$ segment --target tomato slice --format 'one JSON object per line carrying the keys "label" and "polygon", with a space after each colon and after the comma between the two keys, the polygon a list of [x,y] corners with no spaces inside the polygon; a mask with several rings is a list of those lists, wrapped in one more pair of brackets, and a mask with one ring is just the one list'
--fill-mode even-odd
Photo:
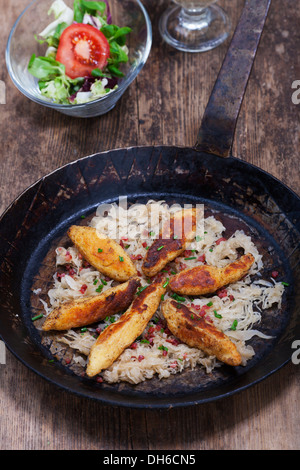
{"label": "tomato slice", "polygon": [[66,75],[72,78],[91,76],[92,69],[98,68],[101,70],[105,68],[110,53],[109,44],[103,33],[91,25],[85,24],[75,23],[65,29],[61,35],[56,56],[56,60],[65,65],[65,69]]}

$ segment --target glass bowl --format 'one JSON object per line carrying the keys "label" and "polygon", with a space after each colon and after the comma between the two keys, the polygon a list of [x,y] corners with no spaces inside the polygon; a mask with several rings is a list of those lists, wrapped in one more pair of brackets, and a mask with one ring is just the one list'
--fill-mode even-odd
{"label": "glass bowl", "polygon": [[[129,60],[127,64],[123,64],[122,71],[126,75],[119,80],[117,89],[96,100],[81,104],[58,104],[43,96],[40,92],[37,79],[30,74],[27,68],[30,58],[34,52],[38,56],[45,54],[47,44],[40,45],[34,36],[44,29],[54,18],[47,15],[53,0],[33,0],[21,14],[13,26],[8,39],[6,50],[6,63],[9,74],[16,87],[28,98],[41,105],[54,109],[67,115],[78,117],[92,117],[102,115],[113,109],[117,102],[131,83],[137,76],[147,61],[152,45],[152,28],[149,16],[140,0],[108,0],[113,23],[119,26],[128,26],[133,29],[128,36],[127,45],[129,49]],[[64,0],[67,5],[72,8],[74,0]]]}

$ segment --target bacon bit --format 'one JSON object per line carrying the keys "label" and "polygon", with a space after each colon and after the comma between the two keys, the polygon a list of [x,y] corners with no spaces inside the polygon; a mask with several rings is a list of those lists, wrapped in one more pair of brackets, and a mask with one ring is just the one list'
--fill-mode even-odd
{"label": "bacon bit", "polygon": [[65,360],[66,364],[70,364],[71,363],[71,359],[69,358],[68,358]]}
{"label": "bacon bit", "polygon": [[124,248],[124,244],[122,240],[121,239],[119,243],[122,248]]}
{"label": "bacon bit", "polygon": [[68,273],[71,277],[72,276],[76,273],[74,269],[72,268],[71,267],[68,271]]}
{"label": "bacon bit", "polygon": [[205,316],[207,312],[205,311],[207,310],[204,305],[199,312],[199,316],[203,317],[204,316]]}
{"label": "bacon bit", "polygon": [[193,303],[191,303],[191,308],[198,310],[200,310],[201,306],[200,305],[196,305]]}
{"label": "bacon bit", "polygon": [[202,306],[198,305],[196,305],[192,303],[191,306],[194,309],[198,311],[199,311],[199,315],[202,316],[204,316],[207,312],[205,311],[211,308],[207,305]]}
{"label": "bacon bit", "polygon": [[128,238],[126,237],[121,237],[122,240],[127,241],[128,241]]}
{"label": "bacon bit", "polygon": [[164,273],[162,272],[160,272],[152,278],[153,280],[154,281],[155,281],[162,278],[164,275]]}
{"label": "bacon bit", "polygon": [[168,334],[166,335],[169,336],[172,334],[170,330],[166,327],[164,330],[164,333]]}
{"label": "bacon bit", "polygon": [[278,271],[272,271],[271,275],[272,275],[273,278],[279,277],[277,276],[279,275]]}
{"label": "bacon bit", "polygon": [[219,238],[216,242],[216,245],[218,245],[223,241],[227,241],[227,239],[223,237]]}
{"label": "bacon bit", "polygon": [[101,328],[97,328],[96,331],[97,334],[99,335],[102,331],[102,329]]}
{"label": "bacon bit", "polygon": [[138,344],[135,342],[133,344],[132,342],[131,349],[137,349]]}
{"label": "bacon bit", "polygon": [[178,364],[176,360],[175,362],[171,363],[170,366],[172,368],[177,368]]}
{"label": "bacon bit", "polygon": [[83,295],[87,289],[88,286],[85,284],[83,284],[80,289],[80,291]]}
{"label": "bacon bit", "polygon": [[142,277],[142,273],[139,271],[137,271],[138,276],[141,277]]}
{"label": "bacon bit", "polygon": [[228,296],[227,290],[225,289],[219,289],[217,292],[217,294],[219,298],[223,298]]}
{"label": "bacon bit", "polygon": [[233,295],[229,295],[229,297],[230,301],[234,301],[235,299]]}
{"label": "bacon bit", "polygon": [[199,305],[191,304],[191,307],[195,310],[197,310],[197,315],[201,316],[199,317],[203,317],[207,314],[207,310],[211,309],[210,308],[208,305],[203,305],[201,308],[201,305]]}
{"label": "bacon bit", "polygon": [[193,252],[190,250],[186,250],[183,252],[183,256],[186,257],[188,257],[192,255]]}
{"label": "bacon bit", "polygon": [[65,255],[66,262],[67,261],[68,261],[72,260],[72,256],[68,250]]}
{"label": "bacon bit", "polygon": [[147,342],[148,340],[150,344],[151,340],[153,343],[153,336],[149,335],[150,334],[146,334],[145,333],[144,338]]}
{"label": "bacon bit", "polygon": [[138,357],[138,361],[141,362],[143,359],[144,361],[144,356],[143,355],[139,355]]}
{"label": "bacon bit", "polygon": [[173,345],[176,346],[180,344],[180,341],[175,338],[170,338],[165,340],[167,341],[165,342],[168,342]]}
{"label": "bacon bit", "polygon": [[65,273],[55,273],[57,274],[57,278],[60,279],[65,276]]}
{"label": "bacon bit", "polygon": [[82,257],[81,253],[78,253],[78,257],[81,261],[83,257]]}
{"label": "bacon bit", "polygon": [[133,260],[142,260],[142,258],[143,258],[141,254],[137,254],[139,255],[130,255],[130,258]]}
{"label": "bacon bit", "polygon": [[206,261],[205,254],[201,255],[197,258],[197,261],[205,263],[204,262]]}
{"label": "bacon bit", "polygon": [[102,383],[103,382],[103,378],[100,376],[99,375],[96,379],[97,383]]}
{"label": "bacon bit", "polygon": [[131,359],[137,359],[137,357],[135,356],[131,356]]}
{"label": "bacon bit", "polygon": [[168,352],[169,351],[163,350],[163,354],[162,352],[163,356],[167,356]]}
{"label": "bacon bit", "polygon": [[145,249],[148,245],[147,244],[147,243],[148,242],[143,242],[142,245]]}
{"label": "bacon bit", "polygon": [[150,335],[156,331],[156,328],[154,327],[149,327],[148,331],[148,335],[149,333]]}
{"label": "bacon bit", "polygon": [[187,268],[187,264],[186,263],[182,263],[181,261],[179,268],[181,270],[183,270]]}

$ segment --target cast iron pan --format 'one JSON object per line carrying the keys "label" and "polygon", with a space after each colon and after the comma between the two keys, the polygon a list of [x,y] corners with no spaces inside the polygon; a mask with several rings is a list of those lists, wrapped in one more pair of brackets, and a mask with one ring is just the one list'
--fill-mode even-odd
{"label": "cast iron pan", "polygon": [[[0,296],[0,334],[8,349],[30,369],[57,386],[72,393],[110,405],[140,408],[163,408],[194,405],[219,399],[241,391],[265,378],[291,360],[293,340],[300,338],[298,317],[300,284],[299,261],[300,257],[299,230],[300,199],[292,191],[270,175],[256,167],[230,156],[236,121],[269,6],[270,0],[248,0],[246,4],[205,112],[196,146],[192,148],[162,146],[119,149],[93,155],[73,162],[40,179],[15,200],[0,218]],[[122,195],[132,202],[156,199],[180,203],[203,203],[207,212],[212,212],[223,221],[229,233],[239,227],[251,235],[263,255],[265,270],[263,276],[269,277],[272,270],[279,271],[279,279],[289,283],[284,296],[282,308],[267,310],[258,329],[273,336],[273,340],[252,339],[250,343],[257,353],[246,367],[231,368],[225,365],[208,375],[201,369],[188,370],[164,380],[153,379],[135,386],[128,384],[108,385],[76,374],[61,360],[50,363],[52,356],[31,319],[35,311],[31,290],[39,286],[45,290],[51,281],[54,270],[53,249],[64,238],[69,224],[82,223],[81,215],[91,216],[100,203],[117,202]]]}

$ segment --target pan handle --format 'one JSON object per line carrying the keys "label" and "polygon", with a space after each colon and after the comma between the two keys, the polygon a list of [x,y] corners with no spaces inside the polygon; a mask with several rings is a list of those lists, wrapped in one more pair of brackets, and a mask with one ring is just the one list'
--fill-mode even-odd
{"label": "pan handle", "polygon": [[195,149],[223,157],[228,157],[231,153],[237,120],[259,43],[271,1],[272,0],[246,0],[240,19],[235,31],[203,116],[202,122],[199,131]]}

